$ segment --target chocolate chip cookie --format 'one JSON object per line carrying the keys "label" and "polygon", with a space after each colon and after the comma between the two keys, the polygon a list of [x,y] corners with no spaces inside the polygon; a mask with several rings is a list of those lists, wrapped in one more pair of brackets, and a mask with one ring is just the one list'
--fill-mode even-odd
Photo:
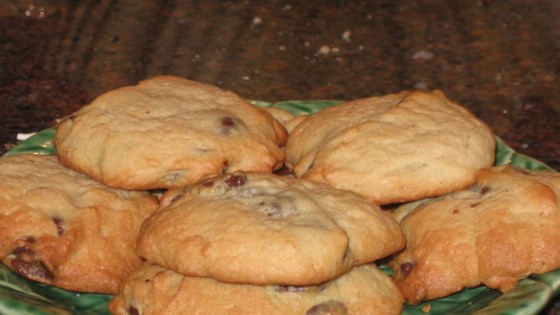
{"label": "chocolate chip cookie", "polygon": [[408,303],[416,303],[445,296],[457,292],[466,287],[473,287],[481,284],[503,291],[514,289],[519,280],[533,274],[540,274],[560,268],[560,174],[542,171],[528,171],[516,169],[509,165],[480,171],[472,189],[454,193],[425,202],[420,202],[411,209],[406,209],[407,214],[400,213],[401,223],[407,238],[407,247],[390,263],[395,272],[395,280]]}
{"label": "chocolate chip cookie", "polygon": [[403,307],[402,296],[390,278],[373,265],[364,265],[356,268],[335,280],[314,286],[287,286],[277,285],[261,286],[242,284],[225,284],[209,278],[190,277],[156,266],[145,264],[124,281],[120,291],[110,304],[110,311],[115,315],[186,314],[305,314],[311,315],[324,314],[342,315],[353,314],[401,314]]}
{"label": "chocolate chip cookie", "polygon": [[267,112],[245,101],[235,94],[209,85],[171,76],[160,76],[141,82],[137,85],[117,89],[102,95],[63,121],[58,128],[54,142],[61,162],[69,167],[86,174],[111,187],[140,190],[169,188],[191,183],[219,174],[239,171],[271,172],[283,165],[284,153],[280,148],[287,140],[286,130]]}
{"label": "chocolate chip cookie", "polygon": [[478,169],[493,166],[495,154],[495,139],[493,133],[484,123],[462,107],[446,98],[442,92],[405,91],[400,93],[357,100],[324,109],[298,124],[293,131],[285,148],[287,163],[299,177],[327,183],[337,188],[350,190],[363,195],[379,205],[409,201],[462,189],[471,184]]}
{"label": "chocolate chip cookie", "polygon": [[352,192],[338,190],[328,185],[300,179],[263,173],[244,173],[236,172],[165,193],[162,202],[162,208],[149,218],[142,227],[137,244],[139,255],[147,261],[189,276],[210,277],[223,282],[251,284],[271,284],[302,285],[317,284],[334,278],[350,270],[353,266],[368,263],[396,252],[404,246],[404,237],[396,220],[366,199]]}
{"label": "chocolate chip cookie", "polygon": [[43,155],[19,155],[0,158],[0,228],[0,258],[4,264],[19,274],[32,280],[74,291],[106,293],[115,293],[121,280],[140,264],[140,258],[135,254],[134,243],[141,224],[157,207],[157,200],[147,193],[110,189],[84,175],[65,168],[59,164],[56,157]]}

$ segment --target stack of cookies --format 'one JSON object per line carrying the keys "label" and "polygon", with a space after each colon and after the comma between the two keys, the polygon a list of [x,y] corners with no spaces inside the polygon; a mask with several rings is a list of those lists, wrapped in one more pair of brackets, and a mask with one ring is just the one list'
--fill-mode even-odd
{"label": "stack of cookies", "polygon": [[164,194],[161,208],[143,224],[137,244],[137,252],[147,262],[123,283],[120,293],[111,304],[111,310],[117,314],[191,314],[196,313],[219,314],[353,314],[400,314],[403,304],[401,294],[388,276],[371,263],[404,247],[404,238],[397,221],[360,196],[319,183],[271,174],[238,172],[216,177],[176,190],[171,190]]}
{"label": "stack of cookies", "polygon": [[[439,92],[404,92],[343,103],[308,116],[296,116],[276,108],[260,109],[233,93],[211,86],[171,76],[161,76],[106,93],[61,122],[54,140],[58,156],[19,156],[0,159],[0,175],[6,179],[0,198],[0,257],[7,266],[30,279],[72,290],[115,294],[109,311],[120,314],[401,314],[404,301],[414,304],[442,297],[480,284],[506,291],[532,273],[543,273],[560,267],[560,244],[559,176],[554,173],[520,171],[509,167],[493,168],[496,147],[495,136],[483,122]],[[395,270],[393,279],[376,267],[382,258]]]}

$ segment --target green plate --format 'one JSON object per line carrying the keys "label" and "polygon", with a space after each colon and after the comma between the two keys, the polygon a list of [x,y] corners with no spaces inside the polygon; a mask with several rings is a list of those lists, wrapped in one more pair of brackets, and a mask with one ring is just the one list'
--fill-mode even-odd
{"label": "green plate", "polygon": [[[432,301],[416,306],[405,305],[404,315],[423,314],[446,315],[453,314],[488,314],[492,315],[505,314],[536,314],[545,307],[552,298],[560,292],[560,269],[543,275],[531,277],[520,282],[516,289],[504,294],[483,286],[467,289],[448,297]],[[0,314],[32,314],[36,315],[73,314],[95,315],[108,314],[107,305],[111,299],[111,295],[75,293],[29,281],[17,275],[4,266],[0,264]],[[56,131],[53,127],[39,132],[16,146],[4,155],[29,154],[56,154],[55,149],[52,144],[52,140]],[[517,153],[498,138],[496,165],[508,164],[527,169],[543,169],[553,171],[550,167],[530,157]],[[303,101],[295,100],[275,103],[259,101],[252,101],[256,105],[264,107],[280,107],[297,115],[313,113],[340,102],[329,100]]]}

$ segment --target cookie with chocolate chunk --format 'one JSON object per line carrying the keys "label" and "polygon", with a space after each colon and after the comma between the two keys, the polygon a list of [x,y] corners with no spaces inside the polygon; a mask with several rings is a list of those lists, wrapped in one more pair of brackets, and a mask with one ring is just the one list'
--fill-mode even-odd
{"label": "cookie with chocolate chunk", "polygon": [[137,243],[139,255],[147,261],[189,276],[210,277],[220,281],[234,283],[303,285],[316,284],[332,279],[348,271],[355,265],[364,264],[389,255],[404,247],[404,237],[396,220],[366,199],[354,193],[338,190],[328,185],[290,177],[261,173],[242,173],[238,172],[211,179],[180,189],[167,192],[163,198],[161,208],[143,224]]}
{"label": "cookie with chocolate chunk", "polygon": [[407,237],[407,247],[390,263],[395,271],[395,280],[407,301],[414,304],[427,300],[439,298],[459,291],[464,288],[477,286],[481,284],[503,291],[513,289],[520,280],[532,274],[540,274],[560,268],[560,174],[551,172],[518,170],[509,165],[480,171],[472,189],[454,193],[429,201],[416,203],[416,207],[405,209],[404,213],[400,213],[402,227]]}
{"label": "cookie with chocolate chunk", "polygon": [[84,175],[65,168],[59,164],[56,157],[43,155],[19,155],[0,158],[0,228],[0,258],[4,264],[16,272],[32,280],[74,291],[106,293],[115,293],[121,280],[140,264],[140,258],[135,254],[134,245],[140,225],[157,208],[157,200],[148,193],[111,189]]}
{"label": "cookie with chocolate chunk", "polygon": [[476,172],[481,168],[493,166],[495,154],[495,138],[490,129],[481,121],[464,108],[448,99],[440,92],[405,91],[400,93],[352,101],[328,108],[314,114],[296,126],[291,134],[285,149],[287,163],[299,177],[330,184],[337,188],[350,190],[365,196],[377,204],[398,203],[438,195],[464,188],[473,183]]}
{"label": "cookie with chocolate chunk", "polygon": [[287,140],[286,130],[268,113],[247,102],[236,95],[216,87],[171,76],[160,76],[140,82],[137,86],[123,87],[104,94],[63,121],[58,128],[54,142],[61,162],[67,166],[92,177],[111,187],[140,190],[176,187],[219,174],[239,171],[271,172],[283,164],[284,154],[280,148]]}
{"label": "cookie with chocolate chunk", "polygon": [[208,278],[190,277],[156,266],[145,264],[124,281],[120,291],[111,302],[110,309],[112,313],[118,315],[141,314],[145,315],[156,314],[307,314],[330,314],[334,315],[359,314],[401,314],[403,307],[402,296],[389,277],[373,265],[363,265],[332,281],[315,286],[281,286],[277,285],[261,286],[242,284],[227,284]]}

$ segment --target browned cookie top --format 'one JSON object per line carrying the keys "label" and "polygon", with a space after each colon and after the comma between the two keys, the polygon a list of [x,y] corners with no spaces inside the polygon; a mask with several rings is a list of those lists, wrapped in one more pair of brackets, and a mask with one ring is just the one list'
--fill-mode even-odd
{"label": "browned cookie top", "polygon": [[0,158],[0,228],[0,258],[5,265],[29,279],[75,291],[110,293],[116,292],[119,282],[141,263],[134,250],[134,243],[141,224],[157,207],[157,201],[147,193],[110,189],[84,175],[75,172],[60,165],[55,156],[35,155],[20,155]]}
{"label": "browned cookie top", "polygon": [[396,220],[359,195],[335,189],[330,186],[305,180],[260,173],[235,173],[208,180],[181,190],[169,192],[164,196],[161,209],[144,223],[138,242],[138,254],[148,261],[187,275],[211,277],[221,281],[237,283],[303,285],[320,283],[331,279],[349,270],[352,266],[367,263],[395,252],[404,246],[404,238]]}
{"label": "browned cookie top", "polygon": [[111,187],[131,189],[151,189],[175,187],[195,182],[207,177],[239,170],[262,172],[271,172],[282,165],[285,156],[279,147],[285,143],[287,135],[285,129],[268,113],[247,102],[236,95],[216,87],[171,76],[161,76],[140,82],[138,85],[121,88],[104,94],[62,122],[57,131],[55,144],[62,163],[74,169],[87,174]]}
{"label": "browned cookie top", "polygon": [[428,92],[411,92],[405,91],[400,93],[352,101],[328,108],[314,114],[297,125],[291,133],[286,149],[287,164],[295,169],[296,176],[327,183],[338,188],[350,190],[363,195],[378,204],[384,204],[408,201],[438,195],[463,188],[471,184],[478,169],[493,166],[495,151],[495,137],[487,126],[464,108],[446,98],[440,91]]}
{"label": "browned cookie top", "polygon": [[478,174],[476,184],[472,189],[455,193],[423,203],[418,203],[415,207],[404,209],[405,213],[398,214],[407,239],[407,246],[391,264],[395,272],[395,280],[408,302],[415,303],[448,295],[457,292],[466,287],[472,287],[482,284],[505,291],[514,288],[520,280],[532,274],[539,274],[560,268],[560,174],[541,171],[523,171],[508,166],[482,170]]}

